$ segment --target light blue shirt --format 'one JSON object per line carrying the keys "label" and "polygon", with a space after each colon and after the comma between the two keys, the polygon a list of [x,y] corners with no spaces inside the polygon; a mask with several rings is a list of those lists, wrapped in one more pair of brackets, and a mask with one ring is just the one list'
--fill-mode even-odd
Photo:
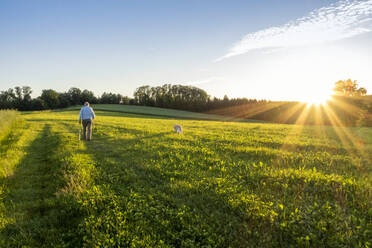
{"label": "light blue shirt", "polygon": [[84,120],[88,120],[95,119],[95,115],[93,110],[92,108],[88,106],[85,106],[81,108],[79,117],[79,121]]}

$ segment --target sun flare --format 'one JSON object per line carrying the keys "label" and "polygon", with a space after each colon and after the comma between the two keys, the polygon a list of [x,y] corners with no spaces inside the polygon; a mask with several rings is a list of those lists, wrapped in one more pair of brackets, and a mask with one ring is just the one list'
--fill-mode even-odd
{"label": "sun flare", "polygon": [[330,94],[321,94],[321,92],[319,91],[317,92],[315,92],[309,96],[303,97],[301,101],[305,103],[310,106],[313,105],[318,106],[323,105],[323,106],[327,104],[327,101],[331,100],[331,98]]}
{"label": "sun flare", "polygon": [[322,105],[326,105],[328,100],[329,100],[329,97],[323,97],[313,96],[315,97],[305,100],[305,102],[309,105],[315,105],[317,106]]}
{"label": "sun flare", "polygon": [[303,102],[307,103],[309,106],[313,105],[318,106],[322,105],[326,105],[328,100],[330,100],[330,96],[319,95],[315,95],[313,96],[303,100]]}

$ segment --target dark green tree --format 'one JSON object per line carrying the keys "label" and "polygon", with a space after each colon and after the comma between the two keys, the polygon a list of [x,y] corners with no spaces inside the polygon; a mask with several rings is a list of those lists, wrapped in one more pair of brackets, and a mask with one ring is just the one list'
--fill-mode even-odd
{"label": "dark green tree", "polygon": [[41,95],[40,98],[44,101],[47,108],[54,109],[58,108],[60,105],[59,94],[55,91],[51,89],[47,89],[49,90],[43,90]]}
{"label": "dark green tree", "polygon": [[67,93],[68,93],[70,97],[70,101],[72,105],[79,105],[83,104],[83,102],[81,98],[82,91],[79,88],[73,87],[69,89]]}
{"label": "dark green tree", "polygon": [[88,102],[92,104],[98,103],[97,102],[97,98],[95,97],[93,92],[86,89],[82,91],[80,97],[81,95],[81,101],[84,102]]}

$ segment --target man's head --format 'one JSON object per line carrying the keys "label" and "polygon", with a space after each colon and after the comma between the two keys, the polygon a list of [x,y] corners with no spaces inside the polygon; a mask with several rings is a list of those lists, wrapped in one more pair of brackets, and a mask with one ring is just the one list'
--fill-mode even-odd
{"label": "man's head", "polygon": [[89,106],[89,102],[85,102],[84,105],[85,106]]}

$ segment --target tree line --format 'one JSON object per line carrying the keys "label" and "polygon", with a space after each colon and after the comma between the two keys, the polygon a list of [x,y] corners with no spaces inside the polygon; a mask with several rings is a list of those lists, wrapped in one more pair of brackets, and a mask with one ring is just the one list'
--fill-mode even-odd
{"label": "tree line", "polygon": [[31,97],[32,91],[31,87],[27,86],[22,87],[18,86],[1,92],[0,93],[0,109],[17,109],[22,111],[33,110],[40,110],[64,108],[75,105],[80,105],[87,101],[93,104],[101,103],[104,104],[123,104],[121,103],[129,104],[130,99],[120,94],[110,93],[103,93],[100,97],[96,97],[93,92],[86,89],[84,90],[74,87],[70,88],[68,91],[60,93],[52,89],[48,89],[42,90],[41,96],[34,98]]}
{"label": "tree line", "polygon": [[246,104],[262,104],[270,101],[242,98],[233,98],[229,99],[226,95],[224,98],[212,98],[202,89],[191,86],[165,84],[162,86],[152,87],[148,85],[139,87],[135,90],[133,98],[119,94],[108,92],[103,93],[100,97],[95,96],[93,92],[86,89],[82,90],[78,88],[74,87],[65,92],[58,92],[52,89],[47,89],[43,90],[40,96],[35,98],[31,98],[32,90],[30,86],[19,86],[0,92],[0,109],[17,109],[22,111],[33,110],[40,110],[64,108],[76,105],[80,105],[87,101],[92,104],[120,104],[148,106],[177,109],[199,112],[204,112],[220,108],[231,106],[236,106]]}
{"label": "tree line", "polygon": [[266,100],[261,100],[242,98],[235,98],[229,99],[226,95],[221,99],[216,97],[212,98],[202,89],[193,86],[177,85],[165,84],[161,86],[152,87],[148,85],[142,86],[136,89],[134,93],[134,99],[135,104],[140,105],[185,110],[199,112],[203,112],[219,108],[231,106],[235,106],[244,104],[257,103],[261,104],[267,102]]}
{"label": "tree line", "polygon": [[[0,92],[0,109],[37,110],[54,109],[63,108],[75,105],[82,105],[85,101],[95,104],[124,104],[148,106],[177,109],[223,115],[238,118],[245,118],[284,123],[296,123],[299,117],[305,109],[308,113],[307,119],[304,124],[334,124],[323,107],[307,109],[306,104],[295,102],[284,101],[278,102],[263,100],[240,98],[228,98],[226,95],[222,98],[211,97],[202,89],[192,86],[164,84],[165,85],[153,87],[146,85],[137,88],[134,93],[132,98],[118,94],[107,92],[98,97],[91,91],[72,87],[67,91],[61,93],[51,89],[43,90],[40,96],[35,98],[31,97],[32,89],[27,86],[19,87],[19,86]],[[366,96],[367,91],[364,87],[359,87],[357,81],[347,80],[340,80],[335,83],[333,101],[329,102],[327,106],[328,110],[332,110],[338,118],[340,123],[344,125],[372,125],[372,96]],[[322,123],[318,123],[319,116],[322,121]]]}

